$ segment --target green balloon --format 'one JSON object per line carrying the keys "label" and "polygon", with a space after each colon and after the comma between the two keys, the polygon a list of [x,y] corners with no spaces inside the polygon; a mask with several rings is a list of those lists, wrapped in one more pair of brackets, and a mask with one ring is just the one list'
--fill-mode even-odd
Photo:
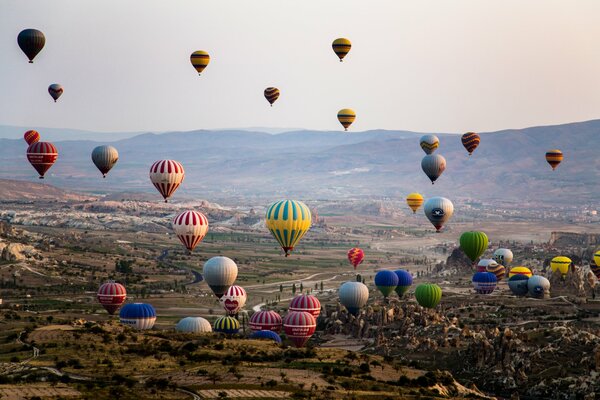
{"label": "green balloon", "polygon": [[442,291],[440,287],[436,284],[431,284],[427,283],[425,284],[421,284],[416,288],[415,293],[415,297],[418,303],[422,306],[428,308],[435,308],[439,303],[441,299],[442,295]]}
{"label": "green balloon", "polygon": [[395,291],[400,298],[402,298],[405,293],[407,292],[410,287],[411,286],[397,286],[395,289]]}
{"label": "green balloon", "polygon": [[487,235],[483,232],[477,231],[469,231],[462,234],[460,238],[460,247],[463,251],[469,258],[473,263],[484,253],[488,246],[488,239]]}

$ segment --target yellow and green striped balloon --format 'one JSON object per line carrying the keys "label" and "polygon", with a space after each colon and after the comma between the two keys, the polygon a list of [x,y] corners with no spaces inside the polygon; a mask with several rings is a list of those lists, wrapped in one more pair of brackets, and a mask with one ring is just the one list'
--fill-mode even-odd
{"label": "yellow and green striped balloon", "polygon": [[219,332],[227,334],[237,334],[240,328],[240,324],[238,320],[232,317],[228,316],[219,317],[214,323],[213,328],[214,332]]}
{"label": "yellow and green striped balloon", "polygon": [[285,252],[286,257],[289,256],[289,252],[292,251],[299,241],[306,233],[310,229],[311,223],[311,213],[308,207],[303,203],[299,201],[289,200],[282,200],[273,204],[267,209],[266,216],[266,226],[279,243]]}
{"label": "yellow and green striped balloon", "polygon": [[347,131],[349,126],[353,123],[356,118],[356,114],[354,110],[347,108],[343,109],[342,109],[338,112],[337,117],[342,126],[344,127],[345,131]]}
{"label": "yellow and green striped balloon", "polygon": [[199,76],[210,62],[210,57],[208,53],[205,51],[200,50],[193,52],[190,57],[190,60],[193,66],[196,70],[198,72]]}

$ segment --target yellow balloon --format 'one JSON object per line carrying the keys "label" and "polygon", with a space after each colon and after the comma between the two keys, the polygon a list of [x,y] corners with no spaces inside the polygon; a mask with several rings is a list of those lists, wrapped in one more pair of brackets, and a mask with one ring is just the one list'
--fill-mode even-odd
{"label": "yellow balloon", "polygon": [[350,50],[351,48],[351,43],[349,39],[343,38],[338,38],[333,41],[332,46],[333,50],[340,60],[340,62],[342,62],[344,57],[345,57]]}
{"label": "yellow balloon", "polygon": [[347,108],[343,109],[342,109],[338,112],[337,117],[339,121],[347,132],[347,128],[353,123],[356,118],[356,114],[354,110]]}
{"label": "yellow balloon", "polygon": [[285,252],[286,257],[289,256],[289,252],[293,250],[296,245],[311,227],[311,213],[309,208],[303,203],[299,201],[289,200],[281,200],[268,207],[266,214],[266,226],[279,243]]}
{"label": "yellow balloon", "polygon": [[530,269],[526,267],[522,266],[517,266],[510,269],[509,274],[509,278],[510,278],[516,275],[523,275],[528,277],[532,277],[532,273]]}
{"label": "yellow balloon", "polygon": [[210,62],[210,58],[209,54],[205,51],[199,50],[191,54],[190,59],[191,63],[198,73],[200,75],[209,63]]}
{"label": "yellow balloon", "polygon": [[413,211],[413,213],[417,213],[416,212],[422,205],[424,201],[424,199],[422,195],[418,193],[411,193],[407,196],[406,201],[408,205]]}
{"label": "yellow balloon", "polygon": [[572,262],[573,261],[569,258],[564,256],[557,256],[551,260],[550,266],[553,273],[557,270],[559,270],[562,275],[566,275]]}
{"label": "yellow balloon", "polygon": [[600,250],[597,250],[594,255],[594,259],[596,266],[600,267]]}

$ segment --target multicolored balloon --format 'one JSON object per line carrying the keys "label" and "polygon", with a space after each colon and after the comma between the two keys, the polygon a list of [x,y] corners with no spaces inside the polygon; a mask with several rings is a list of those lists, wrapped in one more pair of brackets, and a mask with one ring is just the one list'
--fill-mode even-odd
{"label": "multicolored balloon", "polygon": [[294,344],[297,348],[303,347],[314,333],[316,329],[316,322],[314,317],[310,313],[302,311],[290,311],[283,320],[283,327],[285,332],[288,337]]}
{"label": "multicolored balloon", "polygon": [[315,319],[320,315],[321,307],[320,301],[314,296],[309,294],[301,294],[294,297],[290,302],[288,310],[291,311],[301,311],[310,313]]}
{"label": "multicolored balloon", "polygon": [[185,247],[191,253],[194,249],[204,238],[208,232],[209,226],[207,218],[203,213],[195,211],[189,210],[179,213],[172,221],[172,227],[174,232]]}
{"label": "multicolored balloon", "polygon": [[486,266],[486,271],[492,273],[496,276],[497,280],[500,281],[503,279],[506,274],[506,268],[502,265],[501,265],[494,261],[493,264],[488,264],[487,268]]}
{"label": "multicolored balloon", "polygon": [[279,243],[287,257],[297,244],[310,228],[312,216],[309,208],[303,203],[299,201],[289,200],[281,200],[268,207],[266,214],[266,226]]}
{"label": "multicolored balloon", "polygon": [[109,281],[101,285],[97,293],[97,298],[99,302],[106,310],[108,314],[113,315],[121,306],[125,301],[127,296],[125,287],[122,285],[113,281]]}
{"label": "multicolored balloon", "polygon": [[490,267],[494,268],[499,265],[498,264],[495,260],[491,259],[480,259],[477,265],[477,272],[487,272],[487,268]]}
{"label": "multicolored balloon", "polygon": [[564,157],[562,151],[561,151],[557,149],[553,149],[546,152],[546,160],[548,163],[552,168],[552,170],[555,170],[560,163],[562,162]]}
{"label": "multicolored balloon", "polygon": [[563,276],[564,276],[568,273],[569,269],[569,268],[572,264],[572,260],[569,258],[565,256],[557,256],[552,259],[550,263],[551,270],[553,273],[557,270],[559,270],[562,275]]}
{"label": "multicolored balloon", "polygon": [[353,266],[355,271],[359,265],[363,262],[364,258],[364,251],[357,247],[353,247],[355,248],[350,249],[347,254],[347,257],[349,261]]}
{"label": "multicolored balloon", "polygon": [[278,88],[274,87],[269,87],[264,90],[264,96],[270,104],[272,108],[274,102],[279,98],[280,94],[280,92]]}
{"label": "multicolored balloon", "polygon": [[238,274],[238,268],[235,262],[230,258],[222,256],[215,256],[206,261],[203,267],[203,275],[204,279],[217,297],[220,299],[230,286],[232,286],[236,279]]}
{"label": "multicolored balloon", "polygon": [[210,55],[205,51],[199,50],[191,53],[190,60],[192,65],[198,73],[199,76],[210,62]]}
{"label": "multicolored balloon", "polygon": [[413,283],[413,278],[411,273],[405,270],[395,270],[394,272],[398,278],[398,284],[395,290],[399,297],[403,296]]}
{"label": "multicolored balloon", "polygon": [[173,193],[176,191],[183,181],[185,177],[185,172],[182,164],[177,161],[171,160],[161,160],[154,162],[150,169],[149,177],[153,184],[163,197],[165,202],[166,203]]}
{"label": "multicolored balloon", "polygon": [[340,110],[337,115],[338,120],[342,126],[343,126],[345,131],[347,131],[349,126],[354,122],[356,118],[356,114],[354,110],[347,108]]}
{"label": "multicolored balloon", "polygon": [[479,231],[469,231],[462,234],[460,238],[460,247],[461,249],[473,263],[484,253],[488,246],[488,239],[487,235],[483,232]]}
{"label": "multicolored balloon", "polygon": [[40,179],[44,179],[45,174],[57,160],[58,154],[56,147],[51,142],[39,142],[39,141],[30,145],[27,150],[27,159],[38,173]]}
{"label": "multicolored balloon", "polygon": [[232,316],[237,315],[244,306],[247,300],[247,294],[245,290],[240,286],[232,285],[227,290],[219,300],[219,301],[225,310],[227,314]]}
{"label": "multicolored balloon", "polygon": [[102,174],[104,179],[106,178],[106,174],[110,171],[119,159],[119,155],[117,149],[112,146],[106,145],[102,145],[94,148],[91,155],[92,160],[95,165]]}
{"label": "multicolored balloon", "polygon": [[516,275],[522,275],[528,277],[528,278],[532,276],[532,271],[528,268],[524,266],[518,266],[511,268],[509,271],[509,278],[511,278]]}
{"label": "multicolored balloon", "polygon": [[33,63],[33,60],[39,53],[43,48],[45,44],[45,38],[44,34],[40,31],[35,29],[25,29],[19,33],[17,40],[18,44],[20,48],[25,54],[29,60],[29,63]]}
{"label": "multicolored balloon", "polygon": [[488,272],[478,272],[473,275],[472,279],[472,283],[476,292],[479,294],[491,294],[495,289],[497,285],[497,280],[496,276],[492,273]]}
{"label": "multicolored balloon", "polygon": [[424,198],[421,194],[414,192],[416,193],[411,193],[407,196],[406,201],[409,207],[412,209],[413,213],[416,213],[418,209],[422,206],[424,202]]}
{"label": "multicolored balloon", "polygon": [[249,324],[250,329],[257,331],[261,331],[268,330],[278,332],[281,330],[282,324],[282,319],[280,315],[276,312],[271,310],[262,310],[253,314],[250,319]]}
{"label": "multicolored balloon", "polygon": [[433,153],[439,146],[439,139],[437,136],[433,135],[425,135],[420,138],[420,145],[423,151],[428,155]]}
{"label": "multicolored balloon", "polygon": [[395,272],[388,270],[381,270],[376,273],[375,278],[374,277],[375,284],[379,291],[383,294],[384,298],[387,298],[391,293],[395,291],[399,281],[399,279]]}
{"label": "multicolored balloon", "polygon": [[228,316],[223,316],[216,319],[213,325],[213,330],[216,332],[223,333],[229,335],[237,334],[240,328],[240,324],[238,320],[232,317]]}
{"label": "multicolored balloon", "polygon": [[367,303],[369,296],[369,291],[366,285],[360,282],[350,281],[342,284],[339,289],[338,293],[341,304],[347,309],[350,314],[357,316],[360,311]]}
{"label": "multicolored balloon", "polygon": [[423,171],[428,177],[431,181],[433,185],[438,178],[439,178],[446,168],[446,161],[444,157],[438,154],[431,154],[426,156],[422,159],[421,166]]}
{"label": "multicolored balloon", "polygon": [[339,58],[340,62],[342,62],[344,58],[348,53],[351,49],[351,43],[349,39],[343,38],[338,38],[333,41],[332,46],[333,50],[335,53]]}
{"label": "multicolored balloon", "polygon": [[184,333],[195,333],[193,334],[212,333],[212,327],[209,321],[204,318],[200,317],[185,317],[178,322],[175,327],[176,331]]}
{"label": "multicolored balloon", "polygon": [[438,305],[441,300],[442,296],[442,290],[437,284],[425,283],[417,286],[415,293],[415,297],[419,305],[426,308],[434,308]]}
{"label": "multicolored balloon", "polygon": [[152,329],[156,320],[156,311],[152,305],[144,303],[128,303],[121,310],[119,316],[121,324],[132,327],[137,330],[145,330]]}
{"label": "multicolored balloon", "polygon": [[453,205],[451,201],[445,198],[441,197],[434,197],[429,199],[425,202],[424,209],[424,213],[435,228],[438,233],[447,221],[452,217],[454,210]]}
{"label": "multicolored balloon", "polygon": [[480,136],[477,134],[473,132],[468,132],[464,134],[463,133],[461,140],[463,145],[468,152],[470,157],[473,152],[478,146],[480,142]]}
{"label": "multicolored balloon", "polygon": [[63,94],[64,90],[62,86],[63,85],[57,84],[53,84],[49,85],[48,90],[49,94],[53,99],[55,103],[62,94]]}
{"label": "multicolored balloon", "polygon": [[29,145],[39,142],[40,138],[40,134],[37,131],[33,130],[29,130],[24,133],[24,139],[27,143]]}
{"label": "multicolored balloon", "polygon": [[504,248],[498,248],[493,254],[493,258],[497,263],[506,266],[504,267],[509,267],[512,262],[513,258],[513,254],[511,250]]}

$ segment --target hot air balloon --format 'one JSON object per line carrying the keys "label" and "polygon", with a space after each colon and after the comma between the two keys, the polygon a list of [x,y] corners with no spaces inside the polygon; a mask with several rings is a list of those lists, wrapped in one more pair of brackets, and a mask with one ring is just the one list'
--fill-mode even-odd
{"label": "hot air balloon", "polygon": [[480,138],[479,135],[473,132],[468,132],[463,135],[462,136],[461,140],[463,145],[468,152],[470,157],[473,152],[478,146],[480,142]]}
{"label": "hot air balloon", "polygon": [[415,297],[419,305],[426,308],[435,308],[439,303],[441,299],[442,295],[442,291],[440,287],[436,284],[425,283],[417,286],[415,293]]}
{"label": "hot air balloon", "polygon": [[556,149],[554,149],[546,152],[546,161],[549,163],[552,168],[552,170],[555,170],[558,165],[563,161],[563,154],[560,150]]}
{"label": "hot air balloon", "polygon": [[439,139],[437,136],[433,135],[425,135],[420,138],[420,145],[424,152],[429,155],[433,153],[439,146]]}
{"label": "hot air balloon", "polygon": [[267,209],[266,216],[266,226],[279,243],[285,252],[286,257],[289,256],[289,252],[293,250],[296,245],[309,229],[311,225],[311,213],[308,207],[303,203],[299,201],[289,200],[282,200],[273,204]]}
{"label": "hot air balloon", "polygon": [[488,272],[476,272],[472,278],[472,283],[476,292],[479,294],[491,294],[495,289],[497,285],[497,280],[496,276],[492,273]]}
{"label": "hot air balloon", "polygon": [[126,290],[124,286],[120,284],[113,281],[108,281],[100,286],[97,294],[97,298],[99,302],[107,311],[112,316],[121,306],[125,302],[126,298]]}
{"label": "hot air balloon", "polygon": [[393,271],[387,270],[381,270],[376,273],[374,280],[375,280],[375,284],[378,289],[383,295],[385,299],[393,292],[394,292],[398,284],[399,280],[398,276]]}
{"label": "hot air balloon", "polygon": [[288,337],[294,344],[297,348],[303,347],[314,333],[316,329],[316,322],[314,317],[310,313],[302,311],[290,311],[285,317],[283,321],[283,327],[285,332]]}
{"label": "hot air balloon", "polygon": [[320,315],[321,307],[320,301],[314,296],[309,294],[302,294],[294,297],[291,301],[289,307],[289,311],[301,311],[310,313],[315,319]]}
{"label": "hot air balloon", "polygon": [[195,211],[188,210],[180,213],[172,220],[172,227],[174,232],[182,243],[187,249],[191,253],[194,249],[204,238],[208,231],[208,221],[206,216],[202,213]]}
{"label": "hot air balloon", "polygon": [[237,334],[240,328],[240,324],[238,320],[232,317],[228,316],[223,316],[216,319],[213,325],[213,330],[216,332],[223,333],[229,335]]}
{"label": "hot air balloon", "polygon": [[190,57],[191,63],[198,73],[199,76],[210,62],[210,57],[208,53],[201,50],[199,50],[192,53]]}
{"label": "hot air balloon", "polygon": [[264,90],[264,96],[270,104],[272,108],[273,103],[279,98],[280,94],[280,92],[278,88],[274,87],[269,87]]}
{"label": "hot air balloon", "polygon": [[510,278],[516,275],[523,275],[529,278],[530,277],[532,276],[532,273],[530,269],[526,267],[522,266],[518,266],[511,268],[509,271],[509,278]]}
{"label": "hot air balloon", "polygon": [[28,147],[27,152],[27,159],[39,174],[39,178],[43,179],[45,174],[48,170],[56,161],[58,154],[56,147],[51,142],[35,142]]}
{"label": "hot air balloon", "polygon": [[244,306],[247,300],[247,295],[245,290],[241,286],[233,285],[227,289],[227,290],[219,300],[228,315],[237,315]]}
{"label": "hot air balloon", "polygon": [[483,232],[477,231],[469,231],[462,234],[460,238],[460,247],[463,251],[473,263],[484,253],[488,246],[488,239],[487,235]]}
{"label": "hot air balloon", "polygon": [[223,295],[236,280],[238,272],[238,268],[235,262],[230,258],[222,256],[215,256],[206,261],[203,267],[203,275],[204,279],[217,297],[221,298]]}
{"label": "hot air balloon", "polygon": [[354,110],[347,108],[340,110],[337,115],[338,120],[343,127],[344,127],[345,131],[347,131],[349,126],[353,123],[356,118],[356,114]]}
{"label": "hot air balloon", "polygon": [[421,207],[424,202],[424,199],[422,195],[418,193],[411,193],[407,196],[406,201],[409,207],[412,209],[413,213],[416,213],[419,208]]}
{"label": "hot air balloon", "polygon": [[119,315],[121,324],[132,327],[137,330],[145,330],[150,329],[154,326],[156,319],[156,312],[152,305],[144,303],[130,303],[122,307]]}
{"label": "hot air balloon", "polygon": [[511,250],[504,248],[500,248],[495,251],[493,255],[493,259],[499,264],[503,265],[506,267],[510,266],[512,262],[513,258],[513,254]]}
{"label": "hot air balloon", "polygon": [[427,217],[436,229],[437,232],[439,232],[446,222],[452,217],[454,210],[453,205],[451,201],[445,198],[441,197],[434,197],[429,199],[425,203],[424,208],[424,212]]}
{"label": "hot air balloon", "polygon": [[366,285],[360,282],[350,281],[342,284],[339,289],[339,298],[342,305],[344,305],[350,314],[357,316],[360,311],[360,309],[366,305],[369,297],[369,291]]}
{"label": "hot air balloon", "polygon": [[275,332],[268,330],[260,330],[252,333],[249,337],[250,339],[265,340],[271,340],[279,344],[283,342],[280,336]]}
{"label": "hot air balloon", "polygon": [[591,272],[595,275],[598,280],[600,280],[600,265],[596,265],[595,263],[591,263],[590,266]]}
{"label": "hot air balloon", "polygon": [[151,181],[164,198],[166,203],[169,197],[175,192],[183,181],[185,176],[184,168],[181,163],[173,160],[160,160],[155,162],[151,167],[149,176]]}
{"label": "hot air balloon", "polygon": [[413,278],[411,273],[405,270],[395,270],[394,272],[398,278],[398,284],[395,290],[399,297],[402,297],[413,283]]}
{"label": "hot air balloon", "polygon": [[40,138],[40,134],[37,131],[33,130],[29,130],[24,133],[24,140],[28,143],[26,144],[30,145],[34,143],[39,142]]}
{"label": "hot air balloon", "polygon": [[17,40],[18,44],[21,49],[29,59],[29,63],[33,63],[33,60],[36,56],[43,48],[45,44],[45,38],[44,34],[40,31],[35,29],[25,29],[19,33]]}
{"label": "hot air balloon", "polygon": [[477,272],[487,272],[487,268],[490,267],[494,267],[498,266],[498,264],[495,260],[491,259],[480,259],[477,265]]}
{"label": "hot air balloon", "polygon": [[594,261],[597,266],[600,267],[600,250],[597,250],[594,254]]}
{"label": "hot air balloon", "polygon": [[508,279],[508,285],[511,291],[517,296],[525,296],[528,292],[528,288],[527,284],[529,277],[525,275],[521,275],[517,274]]}
{"label": "hot air balloon", "polygon": [[335,53],[339,58],[340,62],[342,62],[344,57],[347,55],[351,48],[351,43],[349,39],[343,38],[338,38],[333,41],[332,46],[333,50]]}
{"label": "hot air balloon", "polygon": [[353,265],[354,269],[354,270],[363,262],[364,256],[364,251],[358,247],[354,247],[348,251],[347,255],[349,262]]}
{"label": "hot air balloon", "polygon": [[185,317],[178,322],[175,327],[176,331],[186,333],[193,333],[197,334],[202,333],[212,333],[212,327],[209,321],[204,318],[200,317]]}
{"label": "hot air balloon", "polygon": [[431,180],[432,184],[439,178],[446,168],[446,161],[444,157],[438,154],[432,154],[424,156],[422,160],[421,165],[422,169],[427,176]]}
{"label": "hot air balloon", "polygon": [[527,283],[529,295],[535,298],[550,298],[550,284],[549,280],[544,277],[538,275],[534,275],[529,278]]}
{"label": "hot air balloon", "polygon": [[105,178],[107,173],[111,170],[118,160],[119,156],[117,149],[112,146],[106,145],[102,145],[94,148],[91,155],[92,160],[95,165]]}
{"label": "hot air balloon", "polygon": [[568,273],[568,272],[570,265],[571,267],[572,261],[570,258],[563,256],[557,256],[552,259],[550,263],[551,269],[553,273],[557,270],[559,270],[563,277],[564,276]]}
{"label": "hot air balloon", "polygon": [[62,86],[63,85],[57,84],[53,84],[49,85],[48,90],[49,94],[53,99],[55,103],[62,94],[63,94],[64,90]]}
{"label": "hot air balloon", "polygon": [[488,264],[486,268],[486,272],[488,272],[493,273],[496,277],[498,281],[498,282],[502,280],[506,274],[506,268],[502,265],[498,264],[497,262],[493,261],[493,263]]}
{"label": "hot air balloon", "polygon": [[265,330],[269,330],[279,332],[282,326],[282,319],[280,315],[276,312],[271,310],[263,310],[253,314],[250,318],[249,325],[250,329],[257,331]]}

